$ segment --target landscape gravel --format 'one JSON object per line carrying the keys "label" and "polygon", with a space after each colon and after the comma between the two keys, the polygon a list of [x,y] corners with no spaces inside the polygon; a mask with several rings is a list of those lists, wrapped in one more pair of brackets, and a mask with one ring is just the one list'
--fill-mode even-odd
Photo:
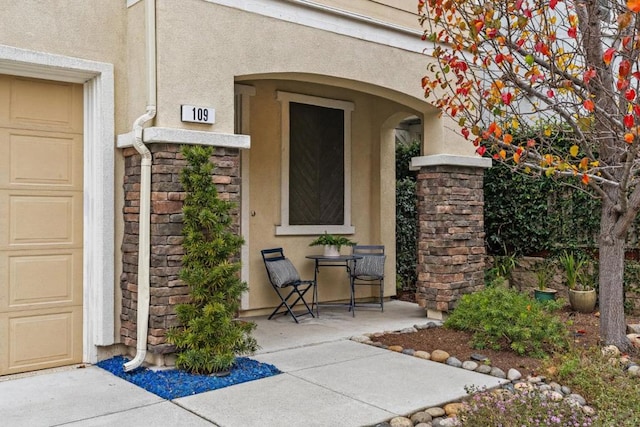
{"label": "landscape gravel", "polygon": [[123,365],[129,360],[122,356],[117,356],[97,363],[97,366],[164,399],[173,399],[192,395],[233,385],[268,377],[282,373],[275,366],[243,357],[237,358],[235,364],[232,368],[229,375],[222,377],[210,375],[198,375],[175,369],[155,370],[141,367],[129,372],[124,372]]}
{"label": "landscape gravel", "polygon": [[[523,390],[528,391],[536,390],[550,400],[555,401],[565,400],[572,403],[588,416],[595,416],[596,412],[581,395],[572,392],[570,388],[554,382],[547,383],[547,377],[530,375],[523,379],[521,372],[514,368],[510,368],[506,374],[502,369],[490,365],[486,356],[475,353],[470,356],[470,360],[462,361],[456,357],[436,348],[431,354],[423,351],[414,351],[413,356],[418,357],[477,372],[510,380],[492,393],[516,393]],[[465,402],[452,402],[439,407],[434,407],[403,416],[397,416],[389,420],[370,427],[453,427],[462,425],[455,415],[464,408]],[[351,338],[359,343],[372,345],[405,354],[412,354],[400,345],[387,346],[370,339],[381,335],[381,333],[372,333]],[[619,356],[619,350],[614,347],[614,349],[603,348],[603,352],[609,352],[618,351],[611,356]],[[636,364],[628,363],[627,371],[637,368],[640,370]],[[427,328],[416,325],[415,329],[419,330]],[[628,372],[632,376],[636,376],[635,372]],[[402,331],[393,331],[390,333],[402,333]]]}

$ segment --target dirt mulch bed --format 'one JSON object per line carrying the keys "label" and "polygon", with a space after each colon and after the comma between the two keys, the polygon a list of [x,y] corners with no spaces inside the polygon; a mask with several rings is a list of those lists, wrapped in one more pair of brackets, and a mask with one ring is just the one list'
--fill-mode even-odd
{"label": "dirt mulch bed", "polygon": [[[518,369],[524,376],[531,375],[544,375],[544,360],[524,356],[520,356],[511,351],[497,351],[486,349],[478,350],[471,348],[472,334],[467,332],[458,331],[442,327],[421,330],[415,333],[389,334],[378,337],[372,337],[372,340],[389,346],[398,345],[405,349],[422,350],[430,353],[437,349],[443,350],[462,361],[471,360],[471,354],[476,353],[488,357],[492,366],[498,367],[506,372],[511,368]],[[557,314],[563,321],[576,346],[585,349],[600,345],[599,326],[599,318],[596,313],[586,314],[571,311],[568,307]],[[627,318],[627,324],[639,323],[639,318]],[[638,354],[634,354],[632,358],[637,359]]]}

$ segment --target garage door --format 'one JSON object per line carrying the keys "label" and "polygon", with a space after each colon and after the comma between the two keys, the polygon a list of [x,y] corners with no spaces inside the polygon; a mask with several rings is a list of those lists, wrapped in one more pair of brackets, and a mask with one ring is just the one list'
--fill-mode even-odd
{"label": "garage door", "polygon": [[36,370],[82,362],[82,288],[83,166],[82,162],[83,128],[82,86],[71,84],[0,75],[0,375]]}

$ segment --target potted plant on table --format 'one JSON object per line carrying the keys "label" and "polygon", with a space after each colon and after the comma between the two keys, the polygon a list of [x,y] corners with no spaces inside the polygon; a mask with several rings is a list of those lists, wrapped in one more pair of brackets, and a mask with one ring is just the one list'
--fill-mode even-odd
{"label": "potted plant on table", "polygon": [[589,313],[593,311],[596,304],[597,296],[594,284],[594,279],[590,272],[591,268],[591,264],[585,256],[577,255],[565,251],[560,258],[560,262],[565,272],[570,304],[573,310],[585,313]]}
{"label": "potted plant on table", "polygon": [[340,248],[343,246],[354,246],[356,243],[347,238],[343,236],[332,235],[325,232],[324,234],[318,237],[311,242],[308,246],[324,246],[324,251],[323,255],[329,257],[336,257],[340,256]]}
{"label": "potted plant on table", "polygon": [[547,262],[543,262],[538,264],[535,271],[537,282],[537,289],[534,290],[534,298],[538,301],[543,302],[553,300],[556,298],[557,290],[549,288],[548,284],[552,277],[553,273],[549,266]]}

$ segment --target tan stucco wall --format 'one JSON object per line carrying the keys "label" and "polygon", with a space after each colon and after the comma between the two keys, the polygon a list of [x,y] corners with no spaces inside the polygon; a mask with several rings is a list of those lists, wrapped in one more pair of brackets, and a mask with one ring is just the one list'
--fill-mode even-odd
{"label": "tan stucco wall", "polygon": [[2,16],[4,25],[0,26],[0,41],[4,44],[40,51],[111,62],[115,59],[113,55],[118,51],[117,47],[122,44],[125,35],[123,31],[123,18],[126,10],[125,1],[106,2],[98,0],[76,0],[61,2],[43,2],[35,0],[27,0],[18,2],[2,2]]}
{"label": "tan stucco wall", "polygon": [[420,30],[417,12],[417,0],[384,0],[380,1],[364,0],[316,0],[316,3],[359,14],[384,22],[390,23],[410,29],[416,30]]}
{"label": "tan stucco wall", "polygon": [[[2,2],[2,20],[4,24],[0,26],[0,43],[12,47],[113,64],[115,79],[113,88],[116,95],[115,121],[116,133],[124,132],[128,125],[127,108],[124,102],[128,91],[126,50],[127,33],[126,22],[127,10],[125,1],[77,0],[62,2],[45,2],[29,0],[16,2]],[[119,251],[122,233],[122,215],[116,214],[114,227],[115,231],[116,252],[114,256],[114,276],[115,301],[119,301],[119,274],[121,270],[121,255]],[[116,213],[122,212],[122,163],[119,150],[115,150],[115,141],[113,141],[115,156],[115,186],[114,209]],[[115,303],[114,310],[115,327],[113,332],[115,339],[118,339],[120,305]]]}
{"label": "tan stucco wall", "polygon": [[457,122],[446,116],[441,116],[440,113],[433,112],[424,116],[424,132],[423,155],[430,155],[445,154],[465,156],[475,156],[475,148],[471,142],[464,139],[460,132],[460,128]]}
{"label": "tan stucco wall", "polygon": [[147,89],[147,69],[145,53],[146,42],[145,27],[145,2],[141,1],[128,9],[126,17],[126,27],[127,37],[126,44],[121,47],[127,59],[127,66],[125,70],[122,70],[127,83],[122,97],[118,102],[119,105],[125,106],[127,113],[123,128],[118,129],[119,134],[125,133],[131,131],[134,120],[145,112],[148,100]]}
{"label": "tan stucco wall", "polygon": [[[352,224],[357,232],[349,238],[362,244],[385,244],[387,253],[385,295],[395,295],[395,173],[393,132],[388,129],[383,133],[382,125],[392,115],[396,125],[400,119],[417,113],[394,102],[358,92],[339,88],[306,83],[277,80],[259,80],[244,83],[256,87],[256,95],[251,98],[251,128],[252,142],[250,168],[250,224],[249,249],[250,277],[248,281],[250,288],[249,305],[251,310],[275,306],[279,302],[269,284],[259,250],[272,247],[284,247],[286,254],[298,268],[303,278],[313,278],[313,262],[304,257],[310,254],[322,253],[322,247],[308,247],[315,236],[277,236],[275,230],[280,223],[280,188],[281,158],[280,103],[276,98],[277,90],[353,102],[355,106],[352,116],[351,174],[352,178]],[[344,270],[339,268],[323,268],[319,277],[319,301],[345,300],[349,297],[348,279]],[[367,288],[358,290],[358,296],[371,295]],[[343,248],[342,253],[349,253],[350,248]]]}
{"label": "tan stucco wall", "polygon": [[[388,118],[403,111],[424,117],[426,141],[424,154],[472,154],[471,144],[454,144],[457,133],[444,127],[435,109],[424,102],[420,81],[429,59],[421,54],[213,4],[202,0],[157,0],[157,94],[158,112],[154,126],[234,133],[234,82],[260,82],[252,108],[251,189],[251,208],[259,207],[251,221],[251,229],[262,231],[251,239],[251,308],[274,304],[272,291],[256,290],[255,286],[263,286],[264,274],[258,250],[280,241],[273,239],[273,228],[279,221],[279,105],[273,94],[274,88],[354,101],[356,105],[353,126],[353,221],[357,231],[354,240],[364,243],[390,242],[394,235],[394,206],[392,186],[393,156]],[[3,4],[2,21],[21,24],[0,26],[0,44],[114,64],[115,74],[115,134],[130,132],[133,120],[143,113],[147,102],[144,51],[144,1],[127,8],[125,0],[73,0],[66,2],[47,2],[46,7],[40,1],[27,0]],[[327,6],[338,7],[403,26],[413,25],[413,1],[321,0]],[[119,319],[119,276],[121,269],[123,159],[121,150],[115,150],[115,269],[116,333]],[[216,108],[216,125],[182,124],[179,113],[182,103]],[[311,236],[287,238],[287,251],[306,276],[312,274],[310,263],[304,259]],[[346,274],[335,271],[322,271],[322,281],[346,282]],[[319,295],[324,299],[347,297],[347,287],[333,293],[321,286]],[[387,244],[389,259],[395,258],[393,244]],[[387,294],[393,294],[394,279],[387,282]],[[388,275],[393,279],[396,275],[388,268]],[[273,79],[290,82],[282,85]],[[256,183],[264,184],[265,188],[256,187]],[[365,209],[367,215],[356,215]]]}
{"label": "tan stucco wall", "polygon": [[[0,44],[26,49],[109,63],[115,66],[115,91],[120,99],[126,92],[126,76],[124,72],[126,64],[124,47],[127,39],[125,20],[127,10],[125,1],[77,0],[58,2],[44,2],[33,0],[11,2],[7,1],[2,4],[2,25],[0,25]],[[116,108],[116,126],[121,127],[124,123],[125,111],[121,108]]]}
{"label": "tan stucco wall", "polygon": [[[353,126],[353,223],[357,231],[354,240],[364,243],[386,243],[390,261],[395,259],[395,222],[393,145],[383,146],[386,161],[381,164],[380,134],[382,125],[389,116],[403,110],[426,118],[427,154],[449,153],[462,154],[466,150],[452,143],[452,131],[444,129],[435,109],[425,103],[420,83],[428,58],[424,55],[209,3],[198,0],[185,0],[181,3],[158,1],[158,107],[157,126],[232,133],[234,128],[233,81],[248,84],[260,81],[256,96],[251,98],[251,134],[252,138],[250,176],[251,200],[249,209],[256,212],[250,219],[250,243],[249,306],[251,310],[274,306],[278,302],[267,282],[259,252],[264,247],[283,246],[306,278],[313,276],[312,263],[303,257],[321,249],[307,247],[314,236],[275,237],[274,229],[280,222],[280,106],[274,97],[276,89],[356,102]],[[348,295],[346,274],[336,269],[322,270],[319,294],[321,300],[345,299]],[[216,109],[216,124],[212,126],[180,123],[180,104],[211,106]],[[395,293],[395,272],[388,262],[386,294]]]}
{"label": "tan stucco wall", "polygon": [[[295,79],[350,88],[396,101],[425,115],[425,135],[439,137],[428,140],[426,154],[438,154],[443,153],[473,155],[472,144],[454,142],[459,134],[453,122],[452,130],[446,129],[436,110],[425,102],[420,82],[430,60],[426,55],[279,20],[198,0],[183,0],[179,2],[158,1],[158,105],[157,126],[186,128],[197,130],[232,133],[234,128],[233,82],[266,78]],[[216,108],[216,125],[207,125],[180,123],[180,104],[210,106]]]}
{"label": "tan stucco wall", "polygon": [[415,108],[425,109],[420,82],[425,63],[425,56],[361,40],[196,0],[185,0],[181,2],[159,2],[158,19],[159,71],[159,126],[180,126],[179,105],[185,103],[210,105],[216,108],[217,122],[212,129],[221,132],[233,132],[233,81],[271,73],[306,73],[318,76],[330,76],[377,86],[382,90],[393,91],[414,96]]}

